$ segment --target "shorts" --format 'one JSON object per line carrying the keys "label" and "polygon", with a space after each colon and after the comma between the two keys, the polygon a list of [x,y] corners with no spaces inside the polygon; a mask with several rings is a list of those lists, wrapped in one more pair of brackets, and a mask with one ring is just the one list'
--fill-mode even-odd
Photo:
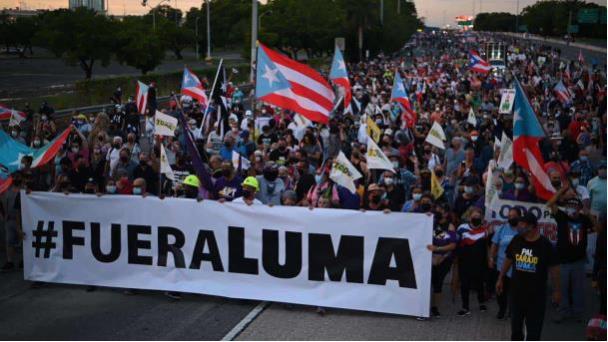
{"label": "shorts", "polygon": [[5,237],[6,246],[9,247],[18,247],[20,243],[18,235],[17,226],[17,222],[14,220],[7,220],[4,225]]}
{"label": "shorts", "polygon": [[432,273],[431,278],[433,293],[438,293],[436,294],[442,293],[442,289],[444,280],[451,268],[452,264],[452,258],[448,257],[439,264],[432,267]]}

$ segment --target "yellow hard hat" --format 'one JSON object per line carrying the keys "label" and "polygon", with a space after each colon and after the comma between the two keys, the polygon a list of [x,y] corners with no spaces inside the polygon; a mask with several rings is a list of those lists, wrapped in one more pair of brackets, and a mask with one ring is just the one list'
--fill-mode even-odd
{"label": "yellow hard hat", "polygon": [[259,184],[258,180],[254,177],[253,176],[249,176],[243,181],[242,186],[251,186],[249,187],[255,188],[256,191],[259,191]]}
{"label": "yellow hard hat", "polygon": [[199,186],[200,188],[200,182],[199,178],[195,175],[189,175],[184,179],[183,184],[198,188]]}

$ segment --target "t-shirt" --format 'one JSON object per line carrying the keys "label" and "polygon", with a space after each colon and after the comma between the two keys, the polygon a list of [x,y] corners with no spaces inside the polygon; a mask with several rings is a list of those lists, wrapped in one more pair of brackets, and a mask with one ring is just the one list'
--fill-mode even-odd
{"label": "t-shirt", "polygon": [[557,224],[557,252],[560,264],[569,263],[581,260],[586,258],[587,240],[587,233],[592,227],[591,220],[586,216],[580,214],[573,218],[568,216],[564,211],[558,210],[554,217]]}
{"label": "t-shirt", "polygon": [[[512,228],[510,224],[506,223],[500,226],[496,232],[493,236],[491,241],[498,246],[498,250],[496,262],[497,269],[500,273],[505,260],[506,250],[512,239],[519,233]],[[512,268],[510,268],[507,274],[508,278],[512,276]]]}
{"label": "t-shirt", "polygon": [[[246,204],[243,197],[237,197],[239,198],[235,198],[232,202],[233,203]],[[263,203],[259,200],[255,198],[253,200],[253,204],[256,205],[263,205]]]}
{"label": "t-shirt", "polygon": [[227,200],[227,201],[231,201],[236,198],[242,196],[242,186],[241,188],[242,179],[236,175],[232,180],[228,180],[224,177],[220,177],[216,182],[214,186],[216,195],[219,198],[223,198]]}
{"label": "t-shirt", "polygon": [[[433,235],[433,245],[439,247],[447,246],[447,245],[458,242],[458,237],[455,231],[446,230],[439,227],[435,227]],[[440,255],[444,255],[448,253],[452,254],[452,251],[445,252],[441,252],[435,251],[434,254]]]}
{"label": "t-shirt", "polygon": [[588,182],[587,187],[590,193],[591,201],[591,209],[600,213],[606,213],[607,199],[607,183],[606,178],[603,179],[598,177],[594,177]]}
{"label": "t-shirt", "polygon": [[512,260],[513,264],[512,268],[511,293],[514,300],[525,300],[544,296],[546,291],[546,286],[549,268],[557,264],[557,256],[554,248],[549,240],[543,236],[534,241],[528,241],[520,235],[516,235],[506,249],[506,258]]}

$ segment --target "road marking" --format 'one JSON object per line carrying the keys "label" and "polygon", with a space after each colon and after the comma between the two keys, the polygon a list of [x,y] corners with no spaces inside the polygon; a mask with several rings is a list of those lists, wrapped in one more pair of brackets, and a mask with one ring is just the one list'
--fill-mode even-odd
{"label": "road marking", "polygon": [[250,323],[257,318],[257,317],[270,303],[265,301],[261,302],[250,312],[230,331],[220,340],[225,341],[231,341],[235,338],[244,330],[245,330]]}

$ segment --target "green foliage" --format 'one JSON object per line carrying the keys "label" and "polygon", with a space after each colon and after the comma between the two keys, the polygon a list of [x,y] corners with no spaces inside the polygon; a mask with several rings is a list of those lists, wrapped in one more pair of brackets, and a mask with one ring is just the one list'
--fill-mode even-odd
{"label": "green foliage", "polygon": [[11,47],[16,49],[20,58],[25,58],[27,49],[29,49],[31,55],[32,53],[32,43],[38,27],[38,21],[37,17],[18,17],[13,20],[4,12],[0,14],[0,44],[4,45],[7,49]]}
{"label": "green foliage", "polygon": [[[577,15],[579,11],[584,8],[593,8],[604,9],[599,13],[605,13],[606,7],[593,3],[577,0],[546,0],[537,2],[524,8],[520,16],[519,25],[526,25],[530,33],[548,36],[562,36],[566,34],[568,25],[570,18],[572,24],[579,24],[579,32],[576,36],[592,38],[606,38],[606,28],[605,24],[595,23],[596,24],[577,23]],[[515,15],[507,13],[481,13],[476,16],[474,25],[475,30],[484,31],[515,31]]]}
{"label": "green foliage", "polygon": [[514,14],[503,12],[494,12],[490,13],[480,13],[475,17],[474,24],[474,29],[477,31],[508,32],[514,32],[516,29],[516,17]]}
{"label": "green foliage", "polygon": [[117,47],[115,53],[119,62],[137,68],[144,75],[153,70],[162,63],[164,57],[165,45],[157,32],[154,32],[148,23],[141,17],[126,17],[120,23],[120,27],[117,34]]}
{"label": "green foliage", "polygon": [[71,65],[79,64],[85,73],[85,78],[90,80],[95,62],[100,61],[102,65],[107,66],[110,61],[114,45],[114,32],[111,20],[107,17],[85,8],[81,7],[73,11],[64,9],[44,13],[40,15],[40,26],[34,38],[35,43],[46,48]]}
{"label": "green foliage", "polygon": [[162,42],[165,47],[172,51],[176,58],[181,60],[183,57],[181,53],[182,50],[192,45],[194,38],[194,31],[186,27],[179,26],[174,22],[162,17],[160,21],[157,17],[157,33]]}

